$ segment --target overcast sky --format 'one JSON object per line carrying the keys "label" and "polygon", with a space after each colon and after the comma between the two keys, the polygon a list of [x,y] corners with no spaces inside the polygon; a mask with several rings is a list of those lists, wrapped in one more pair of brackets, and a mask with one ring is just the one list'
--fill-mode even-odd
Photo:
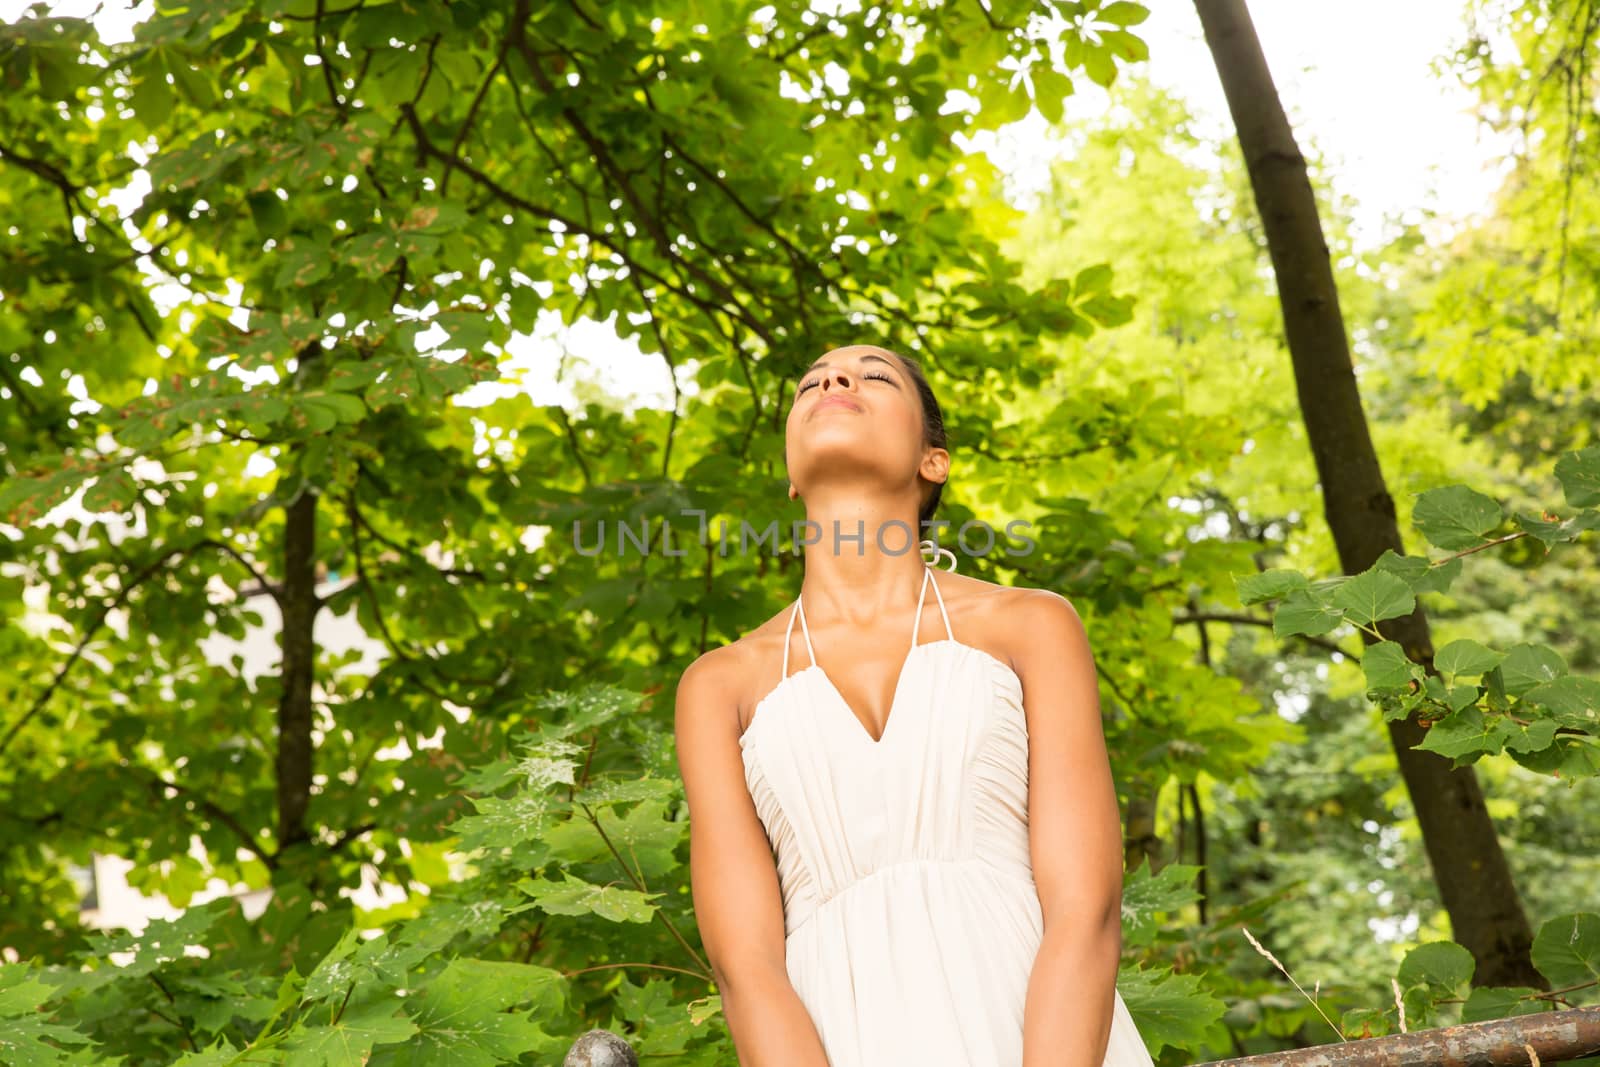
{"label": "overcast sky", "polygon": [[[1483,209],[1500,180],[1498,169],[1506,149],[1483,137],[1472,114],[1473,95],[1447,72],[1433,73],[1434,61],[1450,52],[1464,35],[1463,0],[1345,0],[1317,5],[1300,0],[1251,0],[1250,8],[1272,74],[1303,150],[1320,152],[1332,169],[1336,189],[1356,201],[1353,238],[1365,249],[1384,243],[1386,221],[1425,206],[1450,219],[1463,220]],[[1181,0],[1150,0],[1151,18],[1135,30],[1150,44],[1150,61],[1139,70],[1187,100],[1199,119],[1197,132],[1214,143],[1233,137],[1222,88],[1192,3]],[[1043,156],[1053,149],[1043,120],[1036,114],[981,144],[1022,187],[1046,178]],[[1080,77],[1078,92],[1068,100],[1068,118],[1091,119],[1107,106],[1107,93]]]}

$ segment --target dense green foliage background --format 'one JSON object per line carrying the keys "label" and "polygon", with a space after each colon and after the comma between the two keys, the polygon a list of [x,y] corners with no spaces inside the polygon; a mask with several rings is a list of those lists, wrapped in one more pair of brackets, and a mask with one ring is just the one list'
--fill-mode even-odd
{"label": "dense green foliage background", "polygon": [[[126,45],[41,10],[0,30],[0,661],[0,1060],[11,1062],[549,1063],[591,1025],[625,1034],[648,1063],[733,1061],[689,903],[686,816],[672,748],[672,685],[687,662],[778,611],[800,578],[792,553],[718,550],[716,525],[798,520],[783,491],[782,423],[797,371],[828,346],[871,340],[922,359],[948,412],[954,470],[945,519],[1032,523],[1033,555],[964,556],[963,571],[1065,594],[1089,625],[1129,841],[1121,991],[1163,1065],[1392,1030],[1441,1023],[1594,1001],[1600,976],[1600,735],[1594,550],[1600,492],[1594,392],[1592,206],[1570,179],[1591,172],[1593,108],[1569,109],[1559,70],[1585,84],[1592,31],[1573,3],[1482,4],[1456,63],[1495,114],[1540,124],[1492,220],[1443,244],[1409,231],[1375,254],[1349,247],[1342,204],[1319,187],[1366,404],[1411,553],[1342,577],[1325,534],[1261,237],[1235,147],[1199,170],[1183,103],[1148,86],[1137,3],[902,4],[827,16],[798,3],[685,0],[642,6],[575,1],[279,0],[159,6]],[[1406,713],[1432,721],[1426,748],[1478,770],[1536,931],[1532,961],[1550,989],[1475,987],[1471,954],[1453,943],[1430,870],[1380,726]],[[637,406],[590,384],[567,406],[474,387],[508,378],[512,338],[545,314],[607,322],[669,368],[671,409]],[[1085,81],[1112,88],[1108,117],[1061,130],[1075,145],[1037,205],[1011,204],[990,164],[951,140],[1038,109],[1059,123],[1062,98]],[[69,868],[101,852],[133,859],[137,886],[186,906],[210,878],[273,891],[260,918],[220,899],[134,934],[85,930]],[[203,654],[202,641],[264,625],[280,635],[276,668],[259,677]],[[1359,640],[1423,599],[1439,637],[1430,673],[1394,643]],[[349,616],[386,651],[375,668],[319,642],[318,618]],[[580,552],[601,525],[678,535],[673,550]],[[1524,42],[1518,66],[1496,68],[1480,38],[1492,28]],[[404,889],[403,903],[365,912],[348,895],[365,881]]]}

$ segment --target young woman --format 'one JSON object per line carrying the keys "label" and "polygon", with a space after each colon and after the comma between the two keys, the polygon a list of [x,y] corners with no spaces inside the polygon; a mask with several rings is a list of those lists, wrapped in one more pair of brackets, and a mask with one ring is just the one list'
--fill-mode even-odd
{"label": "young woman", "polygon": [[741,1066],[759,1067],[1138,1067],[1152,1062],[1114,985],[1120,949],[1121,842],[1119,816],[1102,729],[1093,659],[1080,619],[1068,601],[1053,592],[1005,587],[930,567],[913,532],[934,513],[949,466],[941,411],[918,366],[885,348],[854,346],[829,351],[800,378],[787,424],[786,462],[791,490],[823,536],[807,546],[801,593],[793,605],[734,643],[704,654],[684,672],[677,693],[675,734],[691,817],[691,880],[696,914]]}

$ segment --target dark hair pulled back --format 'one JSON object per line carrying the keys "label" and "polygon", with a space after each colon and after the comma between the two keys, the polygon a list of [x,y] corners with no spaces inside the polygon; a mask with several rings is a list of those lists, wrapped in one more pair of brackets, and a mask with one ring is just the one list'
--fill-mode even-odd
{"label": "dark hair pulled back", "polygon": [[[920,365],[915,361],[897,352],[886,349],[900,361],[913,383],[920,398],[923,415],[923,443],[925,447],[947,448],[947,436],[942,409]],[[924,532],[921,526],[933,517],[941,500],[945,483],[931,483],[931,491],[925,498],[919,513],[919,534]]]}

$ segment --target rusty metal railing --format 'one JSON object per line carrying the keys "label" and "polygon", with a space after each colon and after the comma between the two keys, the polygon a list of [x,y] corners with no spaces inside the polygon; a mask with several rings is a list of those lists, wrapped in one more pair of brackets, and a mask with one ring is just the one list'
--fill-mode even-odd
{"label": "rusty metal railing", "polygon": [[[1200,1067],[1537,1067],[1600,1055],[1600,1006],[1563,1010],[1263,1054],[1196,1065]],[[593,1029],[579,1037],[563,1061],[563,1067],[638,1067],[638,1057],[626,1040],[604,1029]]]}
{"label": "rusty metal railing", "polygon": [[1544,1064],[1568,1062],[1600,1054],[1600,1006],[1526,1015],[1225,1060],[1196,1067],[1539,1067]]}

